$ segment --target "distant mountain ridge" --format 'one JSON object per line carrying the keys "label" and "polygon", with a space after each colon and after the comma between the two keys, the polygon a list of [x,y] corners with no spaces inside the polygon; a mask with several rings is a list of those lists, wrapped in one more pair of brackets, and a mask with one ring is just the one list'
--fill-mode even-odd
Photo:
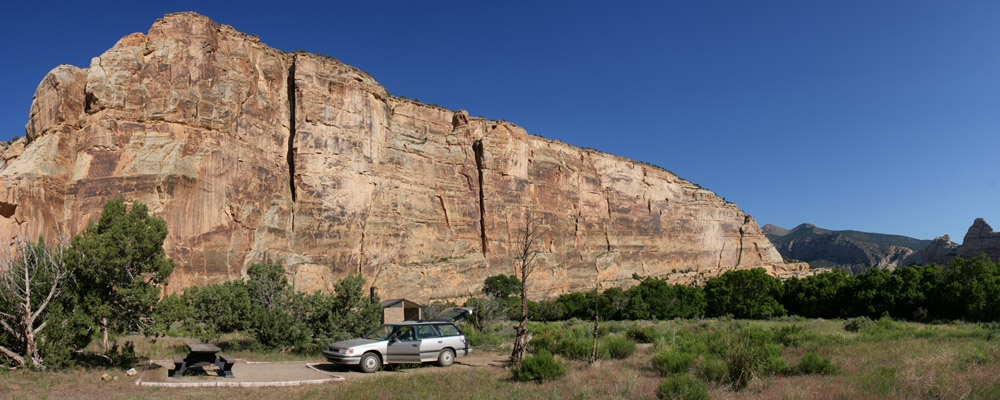
{"label": "distant mountain ridge", "polygon": [[881,268],[892,269],[904,265],[903,261],[913,253],[931,244],[931,240],[924,240],[898,235],[864,232],[852,230],[837,231],[820,228],[812,224],[804,223],[790,230],[769,224],[761,228],[783,257],[804,261],[815,267],[827,267],[844,269],[856,274],[870,268]]}

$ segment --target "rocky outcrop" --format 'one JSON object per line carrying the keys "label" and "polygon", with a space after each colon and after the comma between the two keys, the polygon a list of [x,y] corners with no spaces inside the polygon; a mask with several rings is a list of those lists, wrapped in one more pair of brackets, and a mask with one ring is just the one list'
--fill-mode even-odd
{"label": "rocky outcrop", "polygon": [[811,224],[802,224],[790,230],[767,224],[763,229],[780,254],[785,258],[805,261],[815,268],[822,267],[843,269],[856,274],[871,268],[894,269],[899,266],[917,249],[930,242],[903,236],[863,232],[850,230],[836,231],[819,228]]}
{"label": "rocky outcrop", "polygon": [[333,281],[348,274],[362,274],[383,296],[415,299],[458,298],[477,293],[485,276],[512,272],[511,249],[526,212],[531,211],[546,233],[531,284],[532,297],[633,284],[632,274],[667,278],[675,282],[696,282],[735,268],[763,267],[780,276],[807,271],[805,264],[786,264],[749,215],[712,193],[657,167],[535,136],[517,126],[394,97],[367,74],[335,60],[306,53],[284,53],[264,45],[257,39],[193,13],[178,13],[156,21],[147,34],[133,33],[92,61],[89,68],[57,67],[38,86],[27,127],[27,145],[0,170],[0,234],[74,234],[100,213],[102,202],[119,195],[144,203],[166,220],[171,231],[164,246],[177,265],[168,290],[244,277],[247,266],[257,262],[283,262],[297,289],[329,290]]}
{"label": "rocky outcrop", "polygon": [[948,235],[937,238],[929,245],[905,260],[905,265],[917,264],[922,265],[934,263],[941,265],[947,264],[957,257],[967,258],[973,258],[984,254],[992,260],[1000,260],[1000,233],[994,232],[983,218],[977,218],[967,232],[961,245],[951,242]]}
{"label": "rocky outcrop", "polygon": [[979,256],[983,254],[994,260],[1000,259],[1000,233],[995,232],[986,222],[983,218],[977,218],[969,229],[964,237],[962,245],[958,248],[958,255],[964,258],[971,258]]}
{"label": "rocky outcrop", "polygon": [[949,235],[935,238],[929,245],[915,252],[904,260],[902,265],[922,265],[934,263],[941,264],[946,264],[954,259],[958,254],[959,245],[951,241]]}

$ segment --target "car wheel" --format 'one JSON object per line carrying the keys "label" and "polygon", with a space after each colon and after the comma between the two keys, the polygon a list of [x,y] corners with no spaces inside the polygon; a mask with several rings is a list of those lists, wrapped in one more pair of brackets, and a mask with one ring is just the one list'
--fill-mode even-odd
{"label": "car wheel", "polygon": [[443,349],[439,355],[438,359],[437,364],[442,367],[448,367],[454,363],[455,354],[453,350],[449,349]]}
{"label": "car wheel", "polygon": [[380,368],[382,363],[381,359],[379,355],[375,353],[370,352],[365,354],[360,358],[359,368],[362,372],[367,373],[371,373],[376,372]]}

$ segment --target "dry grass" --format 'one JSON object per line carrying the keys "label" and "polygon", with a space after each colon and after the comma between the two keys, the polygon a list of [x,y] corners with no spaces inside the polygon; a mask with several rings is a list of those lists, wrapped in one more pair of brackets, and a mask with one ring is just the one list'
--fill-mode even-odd
{"label": "dry grass", "polygon": [[[752,321],[748,323],[769,329],[793,324],[806,328],[805,340],[797,346],[785,348],[782,355],[790,365],[805,352],[812,351],[831,357],[840,367],[841,373],[832,375],[778,376],[755,381],[745,390],[736,393],[725,385],[707,384],[712,398],[797,399],[875,399],[948,398],[991,399],[1000,398],[1000,340],[987,341],[975,325],[964,324],[939,326],[907,324],[917,332],[901,338],[887,339],[842,331],[842,321],[807,320],[803,321]],[[27,399],[64,398],[200,398],[222,396],[233,397],[280,398],[435,399],[443,396],[478,399],[533,398],[617,399],[624,398],[655,398],[655,390],[661,379],[650,366],[651,346],[645,344],[626,360],[603,360],[593,365],[567,360],[569,372],[564,378],[544,384],[513,382],[509,371],[490,362],[470,367],[400,369],[364,379],[350,379],[344,383],[284,388],[238,389],[221,388],[177,389],[138,387],[120,371],[97,369],[42,373],[18,371],[0,371],[0,398]],[[161,338],[155,342],[135,338],[138,353],[157,359],[183,353],[183,344],[191,340],[180,338]],[[725,330],[733,321],[666,321],[652,324],[669,339],[674,329],[687,329],[699,326]],[[260,360],[316,359],[293,354],[236,352],[237,357]],[[102,382],[100,378],[103,373],[118,375],[118,381]],[[502,359],[503,353],[491,353],[483,359]]]}

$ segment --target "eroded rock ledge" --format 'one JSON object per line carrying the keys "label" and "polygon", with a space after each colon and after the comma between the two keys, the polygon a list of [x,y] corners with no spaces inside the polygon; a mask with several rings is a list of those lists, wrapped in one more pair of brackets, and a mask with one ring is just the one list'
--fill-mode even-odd
{"label": "eroded rock ledge", "polygon": [[129,34],[83,69],[63,64],[48,74],[37,88],[26,129],[28,137],[4,150],[0,182],[0,234],[75,234],[100,213],[102,202],[117,195],[147,203],[171,227],[165,250],[178,263],[168,290],[242,277],[251,262],[283,262],[299,290],[329,290],[334,279],[358,272],[385,297],[456,298],[477,294],[485,276],[511,272],[510,245],[526,210],[533,210],[547,232],[531,287],[533,297],[633,284],[632,274],[661,277],[677,282],[697,282],[734,268],[764,267],[775,274],[795,274],[807,269],[806,265],[785,264],[751,217],[714,194],[657,167],[527,134],[522,128],[392,96],[369,75],[335,60],[304,53],[289,54],[266,46],[257,39],[193,13],[177,13],[156,21],[147,34]]}

